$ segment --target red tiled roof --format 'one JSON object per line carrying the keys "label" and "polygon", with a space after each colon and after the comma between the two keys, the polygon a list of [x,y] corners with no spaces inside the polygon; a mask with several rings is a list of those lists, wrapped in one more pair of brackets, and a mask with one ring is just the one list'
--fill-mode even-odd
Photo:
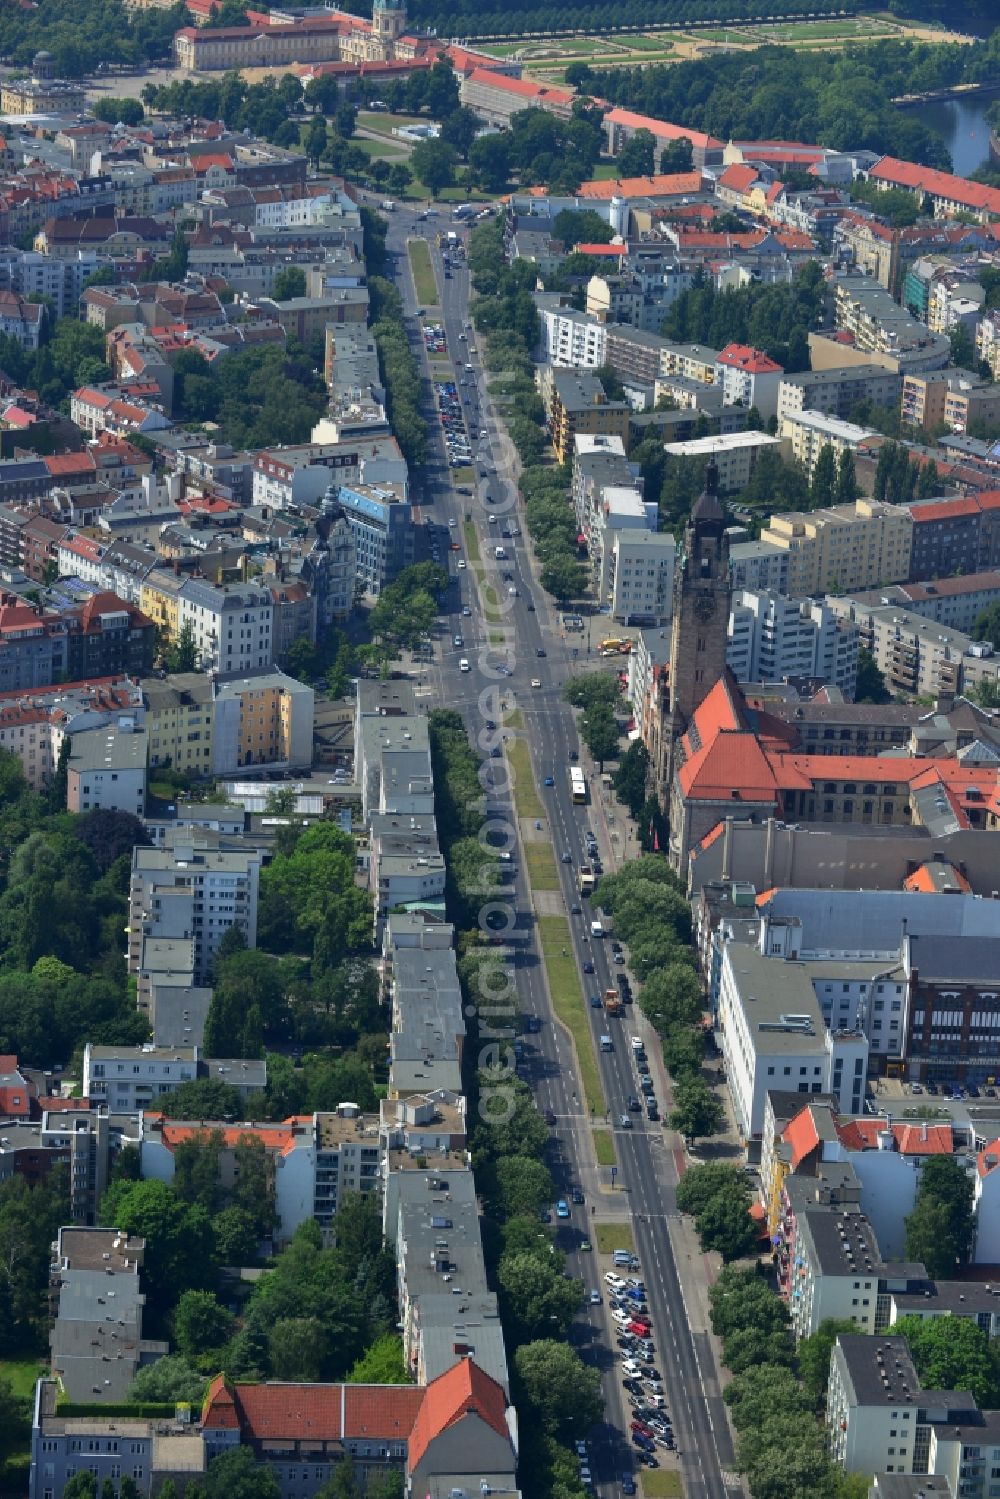
{"label": "red tiled roof", "polygon": [[610,200],[615,197],[651,197],[688,196],[702,191],[703,180],[700,172],[695,171],[690,173],[659,174],[622,179],[593,180],[583,183],[577,191],[577,197],[586,200]]}
{"label": "red tiled roof", "polygon": [[949,173],[938,171],[886,155],[869,172],[869,179],[921,192],[965,206],[1000,215],[1000,191]]}
{"label": "red tiled roof", "polygon": [[619,257],[628,253],[628,245],[603,243],[581,244],[576,245],[576,252],[591,256],[610,256]]}
{"label": "red tiled roof", "polygon": [[994,1140],[977,1154],[977,1169],[980,1176],[985,1177],[1000,1165],[1000,1138]]}
{"label": "red tiled roof", "polygon": [[[904,889],[913,893],[938,893],[938,888],[931,870],[926,864],[922,864],[918,869],[904,880]],[[949,864],[952,878],[956,887],[966,893],[971,892],[971,885],[964,875],[956,868]]]}
{"label": "red tiled roof", "polygon": [[[261,1141],[266,1149],[285,1155],[293,1149],[296,1129],[310,1124],[312,1116],[293,1116],[280,1123],[230,1126],[212,1122],[212,1130],[220,1133],[226,1148],[231,1149],[247,1136]],[[156,1126],[163,1144],[172,1151],[176,1146],[203,1132],[206,1124],[202,1121],[176,1121],[154,1112],[147,1112],[145,1118]]]}
{"label": "red tiled roof", "polygon": [[763,352],[750,346],[731,343],[720,352],[717,363],[755,374],[782,373],[782,367]]}
{"label": "red tiled roof", "polygon": [[887,1128],[891,1131],[897,1153],[909,1155],[953,1154],[954,1142],[950,1124],[904,1123],[889,1124],[885,1119],[867,1117],[852,1119],[836,1125],[838,1137],[849,1150],[879,1149],[879,1137]]}
{"label": "red tiled roof", "polygon": [[726,168],[718,180],[718,186],[729,188],[742,192],[746,191],[757,181],[758,173],[754,167],[746,164],[733,164]]}
{"label": "red tiled roof", "polygon": [[791,1146],[791,1166],[793,1170],[797,1169],[802,1160],[819,1145],[819,1137],[811,1106],[805,1106],[786,1126],[782,1135],[783,1140]]}
{"label": "red tiled roof", "polygon": [[678,773],[680,784],[686,796],[698,799],[767,802],[776,800],[779,787],[767,756],[752,732],[720,730],[710,742],[682,765]]}
{"label": "red tiled roof", "polygon": [[610,110],[604,117],[604,121],[634,129],[647,129],[658,139],[675,140],[687,138],[695,148],[703,149],[721,147],[723,143],[708,134],[617,107]]}
{"label": "red tiled roof", "polygon": [[527,99],[563,104],[570,107],[575,96],[573,92],[550,85],[542,84],[527,78],[515,79],[503,74],[493,72],[483,67],[477,67],[470,76],[470,81]]}
{"label": "red tiled roof", "polygon": [[475,1412],[501,1436],[507,1436],[506,1403],[502,1387],[469,1359],[463,1359],[427,1387],[424,1401],[414,1424],[409,1446],[408,1465],[411,1471],[417,1466],[433,1440],[465,1414]]}

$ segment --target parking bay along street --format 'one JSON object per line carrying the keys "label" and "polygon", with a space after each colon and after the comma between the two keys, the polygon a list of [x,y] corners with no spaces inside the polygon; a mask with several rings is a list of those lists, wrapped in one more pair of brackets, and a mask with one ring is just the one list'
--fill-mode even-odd
{"label": "parking bay along street", "polygon": [[[387,250],[404,305],[410,344],[426,375],[427,468],[417,495],[426,550],[448,564],[451,575],[445,624],[431,659],[421,666],[417,690],[427,708],[442,706],[461,712],[477,745],[496,738],[493,728],[517,709],[486,803],[518,825],[510,806],[506,756],[515,737],[528,751],[542,809],[530,828],[555,851],[561,889],[531,896],[523,856],[523,823],[513,855],[511,888],[518,915],[511,941],[519,1006],[533,1028],[520,1039],[521,1070],[553,1131],[549,1161],[556,1183],[558,1244],[567,1252],[567,1269],[583,1280],[587,1295],[571,1336],[584,1357],[601,1371],[606,1420],[581,1453],[599,1494],[627,1493],[646,1452],[654,1453],[661,1468],[679,1468],[687,1499],[727,1499],[742,1492],[704,1311],[707,1279],[703,1257],[690,1251],[673,1202],[681,1155],[676,1137],[644,1107],[651,1093],[662,1117],[667,1105],[662,1067],[650,1046],[647,1087],[630,1036],[657,1040],[632,1005],[617,1019],[584,1002],[609,1120],[592,1120],[570,1035],[553,1015],[541,963],[536,917],[539,909],[566,916],[584,996],[616,987],[623,969],[606,937],[592,935],[590,907],[577,888],[579,866],[615,858],[601,807],[573,802],[569,771],[580,751],[572,710],[560,696],[566,678],[585,664],[585,653],[566,635],[532,574],[527,538],[521,532],[510,448],[495,417],[468,318],[469,280],[463,253],[435,244],[440,232],[466,233],[443,206],[438,212],[398,205],[390,218]],[[599,1254],[594,1232],[602,1219],[630,1224],[637,1264],[618,1268],[647,1299],[622,1291],[617,1321],[608,1300],[619,1288],[604,1281],[611,1262]],[[416,300],[406,245],[413,236],[428,241],[439,295],[436,308]],[[653,1365],[636,1337],[620,1349],[618,1325],[632,1303],[647,1307]],[[609,1126],[618,1160],[615,1173],[594,1163],[594,1123]],[[459,491],[451,481],[467,456],[474,478]],[[623,1386],[624,1358],[636,1353],[636,1378]],[[636,1419],[628,1395],[643,1411],[658,1414],[654,1425]],[[650,1366],[662,1376],[662,1395],[648,1377]],[[610,1034],[612,1050],[600,1050],[600,1036]],[[425,339],[427,324],[441,328]]]}

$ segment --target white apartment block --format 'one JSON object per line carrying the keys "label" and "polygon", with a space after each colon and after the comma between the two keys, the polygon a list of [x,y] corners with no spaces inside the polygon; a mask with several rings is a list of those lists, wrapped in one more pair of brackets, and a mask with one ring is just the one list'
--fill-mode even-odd
{"label": "white apartment block", "polygon": [[804,964],[767,958],[755,949],[731,944],[725,949],[720,978],[718,1018],[722,1035],[728,1085],[739,1132],[747,1141],[762,1134],[766,1094],[769,1089],[834,1094],[843,1113],[860,1112],[867,1072],[868,1042],[857,1030],[828,1031]]}
{"label": "white apartment block", "polygon": [[732,493],[745,487],[749,481],[759,455],[766,448],[781,448],[780,439],[754,430],[722,434],[665,444],[665,452],[670,456],[695,459],[704,465],[713,460],[719,472],[718,486],[721,493]]}
{"label": "white apartment block", "polygon": [[837,615],[857,624],[861,645],[871,651],[891,690],[932,698],[966,691],[985,679],[995,681],[1000,675],[1000,663],[990,643],[975,641],[964,632],[894,605],[866,604],[851,596],[828,599],[829,608]]}
{"label": "white apartment block", "polygon": [[671,534],[637,529],[621,529],[614,533],[611,552],[610,607],[613,619],[624,624],[661,625],[672,619],[676,552],[675,540]]}
{"label": "white apartment block", "polygon": [[172,939],[193,938],[195,945],[194,977],[199,984],[207,979],[216,950],[225,932],[234,924],[242,931],[248,947],[255,947],[259,878],[262,856],[258,849],[221,849],[201,844],[196,830],[177,830],[170,846],[134,849],[130,892],[128,960],[129,973],[138,973],[142,963],[143,937],[154,936]]}
{"label": "white apartment block", "polygon": [[254,584],[233,584],[217,585],[193,577],[184,583],[178,593],[178,634],[189,622],[193,630],[201,669],[225,676],[247,670],[271,667],[273,658],[272,630],[273,606],[269,590]]}
{"label": "white apartment block", "polygon": [[811,512],[789,512],[772,516],[762,531],[761,539],[788,552],[788,593],[793,596],[815,595],[856,590],[905,579],[909,575],[913,525],[912,518],[905,508],[861,498],[852,505],[835,506]]}
{"label": "white apartment block", "polygon": [[839,619],[822,601],[791,599],[773,592],[745,589],[734,594],[730,610],[727,662],[739,682],[779,682],[798,677],[817,679],[841,689],[851,699],[856,685],[859,629],[849,620]]}
{"label": "white apartment block", "polygon": [[593,314],[562,306],[550,307],[540,300],[541,351],[545,361],[551,365],[561,367],[600,368],[606,361],[607,327]]}
{"label": "white apartment block", "polygon": [[111,1112],[130,1113],[156,1108],[158,1099],[184,1083],[197,1080],[199,1051],[197,1047],[161,1048],[150,1045],[135,1047],[98,1046],[88,1043],[84,1049],[82,1087],[84,1097],[106,1105]]}
{"label": "white apartment block", "polygon": [[780,437],[790,443],[792,456],[802,465],[811,481],[813,477],[817,460],[825,447],[830,446],[838,460],[843,452],[856,453],[860,445],[875,434],[873,430],[814,410],[804,410],[782,417],[779,432]]}
{"label": "white apartment block", "polygon": [[826,1416],[831,1457],[848,1472],[909,1474],[927,1469],[914,1466],[918,1427],[920,1383],[905,1338],[840,1334],[832,1352]]}

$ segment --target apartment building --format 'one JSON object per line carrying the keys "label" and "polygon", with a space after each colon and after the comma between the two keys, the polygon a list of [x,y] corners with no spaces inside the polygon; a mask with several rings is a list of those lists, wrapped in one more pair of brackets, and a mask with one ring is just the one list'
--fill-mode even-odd
{"label": "apartment building", "polygon": [[566,368],[598,369],[606,362],[607,326],[591,313],[563,305],[559,297],[553,294],[536,297],[540,317],[541,339],[540,351],[543,359],[552,366]]}
{"label": "apartment building", "polygon": [[785,417],[803,411],[820,412],[843,420],[849,418],[858,405],[867,403],[892,409],[899,403],[903,378],[896,372],[873,363],[812,370],[794,374],[783,374],[779,386],[777,402],[777,417],[780,424]]}
{"label": "apartment building", "polygon": [[254,584],[214,584],[200,578],[187,578],[177,593],[177,635],[190,623],[202,670],[215,672],[225,676],[252,669],[270,668],[273,658],[273,603],[269,590]]}
{"label": "apartment building", "polygon": [[211,769],[214,775],[227,775],[247,766],[260,766],[307,769],[312,765],[315,692],[312,688],[277,670],[259,669],[230,678],[218,677],[212,682]]}
{"label": "apartment building", "polygon": [[582,435],[619,437],[623,443],[627,440],[630,409],[626,402],[609,401],[598,378],[584,372],[543,368],[538,375],[539,386],[546,409],[551,440],[559,463],[572,459],[575,436]]}
{"label": "apartment building", "polygon": [[901,411],[903,422],[934,434],[943,424],[956,433],[967,433],[970,423],[978,421],[995,422],[1000,416],[1000,390],[977,374],[963,370],[940,370],[921,373],[908,373],[903,380]]}
{"label": "apartment building", "polygon": [[663,378],[678,376],[703,384],[712,385],[716,383],[716,369],[722,352],[705,346],[690,344],[669,344],[661,352],[661,362],[660,373]]}
{"label": "apartment building", "polygon": [[926,1474],[929,1470],[932,1422],[965,1423],[977,1412],[976,1402],[969,1392],[923,1391],[905,1339],[881,1334],[875,1338],[840,1334],[833,1349],[827,1398],[827,1425],[831,1457],[849,1472],[900,1474]]}
{"label": "apartment building", "polygon": [[852,505],[835,506],[811,512],[791,512],[772,516],[761,533],[761,539],[788,551],[788,591],[792,596],[813,595],[871,587],[879,583],[898,581],[910,576],[913,523],[909,509],[861,498]]}
{"label": "apartment building", "polygon": [[959,631],[970,633],[979,615],[1000,602],[1000,570],[989,570],[970,574],[936,579],[930,582],[898,583],[882,589],[853,595],[859,604],[867,606],[887,605],[907,611]]}
{"label": "apartment building", "polygon": [[781,366],[761,351],[749,346],[732,343],[722,350],[715,363],[715,382],[723,388],[724,404],[756,408],[765,420],[776,415],[779,388],[784,371]]}
{"label": "apartment building", "polygon": [[713,462],[718,470],[718,485],[720,493],[732,493],[744,488],[749,481],[759,456],[767,448],[781,448],[780,439],[758,431],[739,431],[665,444],[665,452],[670,456],[697,460],[704,465]]}
{"label": "apartment building", "polygon": [[888,291],[870,278],[858,275],[842,275],[833,280],[835,317],[837,329],[851,334],[855,348],[860,352],[890,356],[901,373],[942,368],[950,361],[951,343],[944,334],[934,333],[897,303]]}
{"label": "apartment building", "polygon": [[607,559],[610,544],[610,563],[602,596],[608,600],[611,616],[617,622],[632,625],[650,626],[663,624],[672,618],[677,545],[672,535],[647,529],[641,524],[634,526],[612,525],[620,516],[610,495],[601,532],[601,558]]}
{"label": "apartment building", "polygon": [[117,722],[73,733],[66,769],[67,777],[66,805],[69,812],[79,813],[100,809],[129,812],[141,818],[145,809],[148,738],[145,730],[126,717],[120,717]]}
{"label": "apartment building", "polygon": [[868,1044],[864,1035],[853,1029],[830,1031],[824,1022],[809,974],[795,962],[776,963],[753,950],[732,944],[725,950],[720,978],[718,1013],[729,1090],[739,1131],[746,1140],[760,1137],[763,1129],[765,1097],[769,1088],[797,1089],[803,1093],[833,1093],[844,1112],[860,1113],[867,1074]]}
{"label": "apartment building", "polygon": [[340,485],[337,490],[337,503],[347,519],[354,540],[356,588],[376,594],[413,560],[415,541],[413,515],[406,482],[387,481],[369,484],[360,482]]}
{"label": "apartment building", "polygon": [[50,1271],[50,1285],[55,1303],[55,1315],[50,1335],[52,1372],[70,1401],[90,1405],[122,1403],[143,1363],[152,1361],[169,1351],[167,1342],[144,1342],[141,1334],[145,1297],[140,1289],[140,1274],[146,1242],[113,1229],[75,1226],[60,1228]]}
{"label": "apartment building", "polygon": [[265,1062],[256,1060],[228,1062],[203,1059],[197,1045],[168,1048],[148,1044],[132,1047],[88,1044],[84,1048],[82,1086],[84,1096],[116,1113],[129,1114],[157,1108],[161,1098],[183,1084],[211,1076],[233,1087],[246,1099],[264,1089],[267,1075]]}
{"label": "apartment building", "polygon": [[836,617],[853,622],[859,628],[861,645],[871,652],[891,691],[935,699],[968,691],[985,678],[997,680],[1000,667],[989,642],[977,642],[960,630],[893,604],[865,603],[849,595],[829,599],[829,608]]}
{"label": "apartment building", "polygon": [[130,891],[128,965],[130,973],[139,972],[143,936],[152,935],[174,938],[189,936],[195,941],[195,979],[202,984],[208,977],[218,944],[229,927],[235,925],[242,931],[249,948],[255,946],[259,873],[263,855],[256,848],[216,847],[196,830],[177,830],[162,848],[134,848]]}
{"label": "apartment building", "polygon": [[817,680],[839,688],[848,699],[854,696],[860,633],[853,621],[840,618],[821,601],[790,599],[774,592],[745,589],[734,592],[730,614],[726,661],[738,682],[780,682],[796,678]]}
{"label": "apartment building", "polygon": [[1000,490],[984,490],[973,495],[910,502],[904,507],[912,518],[912,539],[909,570],[905,578],[910,581],[934,580],[1000,567]]}
{"label": "apartment building", "polygon": [[[730,579],[734,590],[741,588],[769,590],[781,594],[787,594],[788,554],[786,550],[769,542],[757,541],[732,541],[729,548],[730,564]],[[733,534],[747,534],[742,531]]]}
{"label": "apartment building", "polygon": [[779,435],[790,444],[792,457],[802,465],[811,482],[820,454],[828,446],[838,459],[845,452],[854,454],[862,443],[877,434],[871,429],[811,409],[787,414],[780,422]]}

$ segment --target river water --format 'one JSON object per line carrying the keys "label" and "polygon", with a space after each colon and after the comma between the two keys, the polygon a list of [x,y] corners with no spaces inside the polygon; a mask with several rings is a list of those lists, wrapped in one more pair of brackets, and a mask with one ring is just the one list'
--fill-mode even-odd
{"label": "river water", "polygon": [[921,122],[941,135],[952,156],[953,169],[959,176],[966,176],[988,161],[989,155],[987,111],[998,95],[992,94],[961,100],[940,101],[920,106],[918,117]]}

